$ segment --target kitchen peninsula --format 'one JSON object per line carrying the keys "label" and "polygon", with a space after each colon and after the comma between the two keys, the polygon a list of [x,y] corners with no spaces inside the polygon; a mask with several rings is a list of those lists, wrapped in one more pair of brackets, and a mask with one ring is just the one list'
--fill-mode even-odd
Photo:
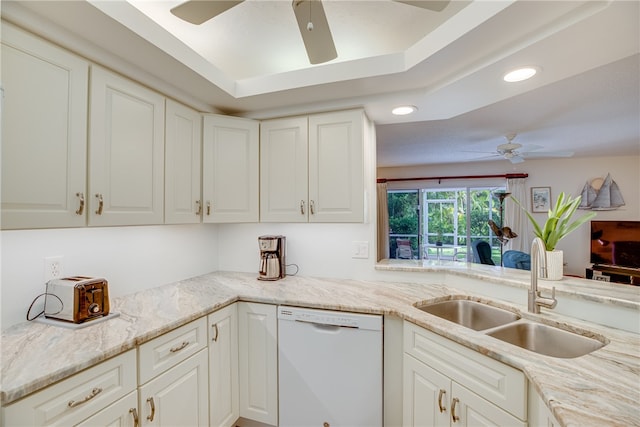
{"label": "kitchen peninsula", "polygon": [[[111,304],[120,317],[82,329],[72,330],[32,322],[15,325],[2,333],[2,375],[1,398],[4,406],[90,367],[236,302],[243,301],[379,314],[411,323],[519,370],[523,373],[561,425],[640,425],[640,410],[637,404],[640,399],[640,343],[639,334],[547,311],[535,316],[526,313],[526,304],[507,302],[484,296],[483,301],[517,310],[523,317],[556,324],[575,331],[586,331],[606,339],[607,344],[594,352],[574,359],[553,358],[535,354],[420,311],[414,305],[421,302],[446,299],[452,295],[472,297],[484,293],[462,289],[474,286],[488,288],[494,284],[526,295],[526,276],[506,269],[491,269],[458,263],[398,262],[389,261],[378,264],[377,269],[390,275],[389,282],[327,279],[289,276],[277,282],[263,282],[256,279],[255,274],[224,272],[216,272],[115,299]],[[577,285],[561,282],[554,283],[561,306],[564,297],[574,296],[586,302],[600,304],[609,309],[635,313],[636,324],[640,313],[640,293],[637,287],[619,287],[616,294],[609,294],[600,283],[577,280]],[[391,278],[394,274],[404,275],[403,283]]]}

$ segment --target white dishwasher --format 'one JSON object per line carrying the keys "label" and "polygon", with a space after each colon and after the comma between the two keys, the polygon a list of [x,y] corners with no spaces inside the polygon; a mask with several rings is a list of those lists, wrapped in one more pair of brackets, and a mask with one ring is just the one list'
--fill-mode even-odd
{"label": "white dishwasher", "polygon": [[279,389],[279,427],[285,427],[378,427],[383,425],[383,329],[382,316],[278,306]]}

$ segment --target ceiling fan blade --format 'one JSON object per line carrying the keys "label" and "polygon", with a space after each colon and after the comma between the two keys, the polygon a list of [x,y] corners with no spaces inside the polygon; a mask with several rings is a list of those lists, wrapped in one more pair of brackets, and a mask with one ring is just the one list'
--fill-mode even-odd
{"label": "ceiling fan blade", "polygon": [[171,9],[170,12],[179,18],[196,25],[199,25],[239,4],[245,0],[219,0],[189,0]]}
{"label": "ceiling fan blade", "polygon": [[406,4],[438,12],[442,11],[450,2],[450,0],[393,0],[401,3]]}
{"label": "ceiling fan blade", "polygon": [[294,0],[292,4],[302,38],[311,64],[320,64],[335,59],[337,54],[328,23],[321,0]]}

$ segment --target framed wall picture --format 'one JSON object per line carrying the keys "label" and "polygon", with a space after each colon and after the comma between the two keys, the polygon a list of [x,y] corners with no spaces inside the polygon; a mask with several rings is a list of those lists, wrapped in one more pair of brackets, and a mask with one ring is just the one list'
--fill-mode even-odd
{"label": "framed wall picture", "polygon": [[551,194],[550,187],[531,187],[531,208],[533,213],[540,212],[546,212],[550,209],[551,199]]}

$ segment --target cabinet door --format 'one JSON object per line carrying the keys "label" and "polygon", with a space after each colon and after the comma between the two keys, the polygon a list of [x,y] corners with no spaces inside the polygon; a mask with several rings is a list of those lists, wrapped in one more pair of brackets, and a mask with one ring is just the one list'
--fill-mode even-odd
{"label": "cabinet door", "polygon": [[88,62],[2,21],[2,51],[1,70],[3,91],[1,175],[2,215],[2,229],[84,226],[86,217],[80,203],[86,196],[86,146],[88,79]]}
{"label": "cabinet door", "polygon": [[201,154],[202,140],[201,135],[202,121],[201,114],[196,111],[167,99],[165,129],[166,133],[165,146],[165,223],[170,224],[199,223],[201,216]]}
{"label": "cabinet door", "polygon": [[258,122],[253,120],[207,114],[204,118],[203,141],[203,180],[204,222],[257,222],[259,215],[258,207],[259,201],[259,139]]}
{"label": "cabinet door", "polygon": [[265,121],[260,124],[260,222],[307,222],[309,209],[308,200],[308,117],[298,117]]}
{"label": "cabinet door", "polygon": [[452,420],[462,426],[488,426],[496,427],[501,426],[524,427],[528,424],[520,420],[474,393],[454,382],[452,384],[452,393],[453,399],[451,405],[451,414]]}
{"label": "cabinet door", "polygon": [[140,411],[139,420],[141,426],[178,426],[182,427],[203,426],[208,426],[208,356],[206,350],[202,350],[139,388],[140,398]]}
{"label": "cabinet door", "polygon": [[238,330],[237,303],[209,315],[209,369],[210,427],[231,427],[239,417],[238,351]]}
{"label": "cabinet door", "polygon": [[164,171],[164,100],[163,96],[120,76],[96,66],[92,66],[90,95],[89,180],[89,226],[159,224],[163,222]]}
{"label": "cabinet door", "polygon": [[364,183],[363,136],[365,115],[362,111],[348,111],[309,116],[309,196],[310,222],[362,222],[364,218]]}
{"label": "cabinet door", "polygon": [[133,392],[104,409],[77,425],[79,427],[104,426],[137,427],[139,420],[137,407],[138,405],[137,392]]}
{"label": "cabinet door", "polygon": [[278,425],[277,374],[278,370],[277,353],[277,311],[274,305],[242,302],[238,303],[239,341],[240,417],[272,425]]}
{"label": "cabinet door", "polygon": [[403,368],[403,427],[449,426],[449,414],[451,395],[451,383],[450,379],[405,353]]}

